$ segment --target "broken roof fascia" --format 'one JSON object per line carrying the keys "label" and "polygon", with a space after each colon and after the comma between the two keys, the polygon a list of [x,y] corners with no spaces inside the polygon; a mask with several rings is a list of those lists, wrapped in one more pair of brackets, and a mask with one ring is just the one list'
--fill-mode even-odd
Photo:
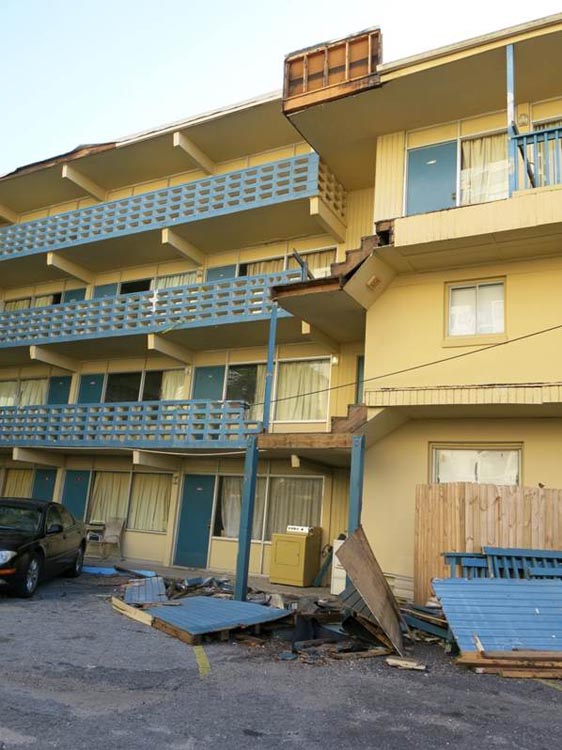
{"label": "broken roof fascia", "polygon": [[281,91],[277,91],[224,107],[198,114],[188,118],[144,131],[112,141],[96,144],[82,145],[62,154],[35,162],[23,165],[4,175],[0,176],[0,181],[30,173],[97,153],[132,145],[180,130],[220,119],[236,113],[246,111],[276,101],[281,102]]}
{"label": "broken roof fascia", "polygon": [[379,65],[377,71],[381,77],[382,83],[396,77],[417,71],[421,67],[428,66],[432,63],[437,64],[443,64],[471,52],[475,54],[497,48],[508,43],[520,41],[533,36],[538,36],[546,29],[548,34],[562,29],[562,12],[528,22],[509,27],[476,37],[471,38],[455,43]]}

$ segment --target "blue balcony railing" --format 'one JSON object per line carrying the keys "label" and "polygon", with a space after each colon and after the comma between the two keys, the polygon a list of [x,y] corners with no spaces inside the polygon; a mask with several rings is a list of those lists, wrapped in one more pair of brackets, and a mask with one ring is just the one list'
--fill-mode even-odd
{"label": "blue balcony railing", "polygon": [[24,407],[0,407],[0,445],[13,447],[74,448],[185,448],[188,443],[193,448],[242,445],[249,434],[261,432],[261,423],[247,419],[247,405],[240,402],[222,401],[187,400],[180,401],[26,406]]}
{"label": "blue balcony railing", "polygon": [[318,195],[322,196],[336,212],[343,213],[345,206],[345,192],[325,165],[320,165],[318,154],[307,154],[233,172],[213,176],[188,183],[49,217],[0,228],[0,260],[32,254],[44,253],[112,238],[166,228],[247,210]]}
{"label": "blue balcony railing", "polygon": [[562,184],[562,127],[553,127],[522,134],[512,134],[511,139],[511,150],[513,162],[513,190],[520,190]]}
{"label": "blue balcony railing", "polygon": [[[303,280],[303,270],[297,269],[277,273],[231,279],[215,282],[136,293],[0,313],[0,348],[34,345],[118,336],[165,332],[169,330],[253,321],[269,316],[271,309],[269,290],[271,286]],[[279,311],[280,315],[290,315],[284,311]]]}

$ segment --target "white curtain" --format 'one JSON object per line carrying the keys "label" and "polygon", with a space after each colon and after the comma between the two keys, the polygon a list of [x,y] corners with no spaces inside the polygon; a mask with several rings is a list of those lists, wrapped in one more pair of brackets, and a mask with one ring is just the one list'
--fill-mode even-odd
{"label": "white curtain", "polygon": [[462,205],[481,203],[508,197],[508,176],[507,137],[506,133],[461,141],[461,201]]}
{"label": "white curtain", "polygon": [[[222,476],[220,484],[219,509],[222,529],[218,523],[215,526],[215,534],[228,538],[238,538],[240,521],[243,481],[242,477],[234,477]],[[261,540],[262,538],[266,483],[265,478],[257,478],[252,531],[252,540]]]}
{"label": "white curtain", "polygon": [[44,295],[40,296],[34,298],[32,306],[36,308],[45,306],[53,304],[54,295]]}
{"label": "white curtain", "polygon": [[46,404],[47,400],[48,386],[48,379],[32,379],[20,381],[20,391],[19,406],[40,405]]}
{"label": "white curtain", "polygon": [[273,533],[284,533],[288,525],[319,526],[321,518],[322,492],[322,478],[293,478],[275,477],[270,479],[270,485],[266,526],[266,540],[270,540]]}
{"label": "white curtain", "polygon": [[[336,248],[306,253],[299,253],[303,259],[307,264],[310,271],[315,278],[322,278],[331,275],[331,264],[336,261]],[[299,264],[294,257],[290,257],[288,265],[289,269],[299,268]]]}
{"label": "white curtain", "polygon": [[[538,162],[535,166],[535,178],[538,187],[559,183],[562,179],[562,139],[558,140],[558,160],[556,153],[556,141],[552,140],[546,142],[539,143],[537,156]],[[562,119],[533,125],[533,131],[541,131],[556,127],[562,127]],[[533,149],[530,146],[528,156],[530,161],[535,160],[535,154],[531,153]]]}
{"label": "white curtain", "polygon": [[6,472],[3,495],[5,497],[31,497],[32,493],[33,477],[33,469],[8,469]]}
{"label": "white curtain", "polygon": [[135,530],[144,531],[165,532],[167,528],[172,482],[172,476],[168,474],[134,474],[132,482],[131,496],[127,528]]}
{"label": "white curtain", "polygon": [[248,263],[247,266],[247,275],[250,276],[280,272],[284,270],[285,260],[282,256],[281,258],[270,259]]}
{"label": "white curtain", "polygon": [[267,368],[265,364],[257,364],[256,386],[254,400],[248,410],[248,419],[258,421],[263,418],[265,387]]}
{"label": "white curtain", "polygon": [[[328,394],[330,367],[330,360],[307,360],[303,361],[280,363],[278,371],[278,381],[276,399],[276,421],[321,421],[327,418]],[[295,394],[306,394],[295,398],[291,398]]]}
{"label": "white curtain", "polygon": [[16,405],[17,401],[18,385],[17,381],[0,381],[0,407],[12,406]]}
{"label": "white curtain", "polygon": [[185,372],[183,369],[163,371],[161,390],[161,400],[180,400],[184,399],[185,387]]}
{"label": "white curtain", "polygon": [[197,271],[192,271],[183,273],[159,277],[155,279],[153,287],[157,289],[165,289],[197,283],[196,282],[197,278]]}
{"label": "white curtain", "polygon": [[93,522],[106,522],[111,518],[125,518],[127,513],[130,479],[129,473],[119,472],[95,472],[93,486],[88,511],[88,521]]}
{"label": "white curtain", "polygon": [[30,298],[26,298],[22,299],[5,301],[4,306],[4,311],[12,311],[26,309],[30,308],[31,302]]}

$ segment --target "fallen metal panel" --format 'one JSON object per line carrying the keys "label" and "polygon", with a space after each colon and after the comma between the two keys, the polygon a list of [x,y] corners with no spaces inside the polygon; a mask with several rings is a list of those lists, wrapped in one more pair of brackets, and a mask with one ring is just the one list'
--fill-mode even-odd
{"label": "fallen metal panel", "polygon": [[158,576],[156,577],[150,577],[132,581],[126,585],[124,593],[124,601],[128,604],[154,604],[164,602],[168,599],[163,577]]}
{"label": "fallen metal panel", "polygon": [[468,579],[452,579],[433,579],[433,588],[442,605],[450,627],[462,653],[477,651],[474,640],[476,634],[486,650],[507,651],[523,649],[562,651],[562,580]]}
{"label": "fallen metal panel", "polygon": [[198,635],[278,620],[291,614],[286,610],[245,602],[207,597],[190,597],[179,601],[181,606],[159,606],[147,608],[146,611],[156,618],[191,634]]}

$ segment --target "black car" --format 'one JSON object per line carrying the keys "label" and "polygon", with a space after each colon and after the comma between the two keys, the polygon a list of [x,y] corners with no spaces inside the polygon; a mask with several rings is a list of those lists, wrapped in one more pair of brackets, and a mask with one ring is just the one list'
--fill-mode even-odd
{"label": "black car", "polygon": [[73,577],[80,575],[83,563],[86,540],[86,534],[84,524],[73,517],[62,504],[22,498],[0,498],[0,591],[5,590],[22,597],[31,597],[41,579],[63,573]]}

